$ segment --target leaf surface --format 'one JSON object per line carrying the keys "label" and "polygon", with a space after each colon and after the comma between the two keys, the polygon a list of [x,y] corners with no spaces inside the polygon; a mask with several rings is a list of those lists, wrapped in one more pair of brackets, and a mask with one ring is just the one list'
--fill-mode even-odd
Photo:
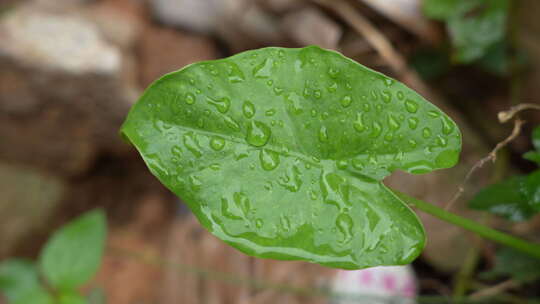
{"label": "leaf surface", "polygon": [[461,140],[459,131],[454,122],[437,108],[401,83],[369,69],[337,53],[314,47],[301,49],[268,48],[245,52],[225,59],[197,63],[163,77],[150,86],[131,110],[121,131],[137,148],[151,171],[165,185],[184,200],[203,225],[216,236],[247,254],[264,258],[305,260],[329,266],[350,269],[409,263],[421,252],[425,241],[424,230],[416,215],[380,181],[398,168],[415,174],[453,166],[458,158]]}
{"label": "leaf surface", "polygon": [[50,285],[60,290],[71,290],[80,286],[88,281],[97,271],[100,265],[105,243],[106,231],[106,222],[103,210],[95,210],[86,213],[69,223],[53,234],[45,246],[41,254],[39,261],[42,274]]}

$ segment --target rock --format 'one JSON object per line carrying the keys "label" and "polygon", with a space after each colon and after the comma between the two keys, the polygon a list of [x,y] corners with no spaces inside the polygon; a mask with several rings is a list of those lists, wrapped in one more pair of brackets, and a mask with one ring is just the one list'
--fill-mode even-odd
{"label": "rock", "polygon": [[286,14],[283,20],[282,27],[287,34],[298,44],[302,46],[315,44],[328,49],[336,49],[340,38],[342,34],[342,30],[340,26],[333,21],[316,8],[311,7],[299,11]]}
{"label": "rock", "polygon": [[122,63],[122,55],[117,47],[106,41],[97,26],[78,13],[70,11],[62,12],[43,9],[38,5],[29,4],[10,11],[0,21],[0,106],[0,158],[41,167],[61,175],[77,175],[88,169],[94,159],[102,150],[121,151],[126,147],[119,138],[117,131],[134,97],[133,88],[126,84],[124,75],[126,71]]}
{"label": "rock", "polygon": [[278,18],[262,8],[253,1],[242,0],[156,0],[151,2],[152,12],[157,20],[167,25],[189,30],[208,35],[216,35],[228,44],[232,52],[236,52],[271,44],[284,44],[284,37],[280,28]]}
{"label": "rock", "polygon": [[54,176],[46,174],[37,170],[25,167],[12,165],[6,163],[0,162],[0,192],[2,196],[2,201],[0,205],[0,244],[0,259],[4,258],[10,254],[19,245],[18,242],[48,227],[50,221],[65,192],[65,186],[64,181]]}
{"label": "rock", "polygon": [[301,7],[306,6],[307,2],[306,0],[259,0],[258,3],[263,7],[275,13],[279,13],[280,14],[297,9]]}
{"label": "rock", "polygon": [[227,3],[232,1],[212,0],[155,0],[150,2],[153,14],[158,21],[170,26],[182,27],[191,30],[208,34],[214,32],[218,24],[218,20],[226,9]]}
{"label": "rock", "polygon": [[144,87],[165,74],[179,69],[187,65],[198,61],[214,59],[218,56],[218,52],[214,42],[210,39],[202,36],[185,33],[168,28],[152,26],[147,26],[144,31],[139,44],[138,49],[140,69],[140,83]]}

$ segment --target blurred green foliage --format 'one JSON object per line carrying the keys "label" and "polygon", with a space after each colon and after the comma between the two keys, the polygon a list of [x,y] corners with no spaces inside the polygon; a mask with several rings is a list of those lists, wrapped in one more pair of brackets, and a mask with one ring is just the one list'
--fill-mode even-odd
{"label": "blurred green foliage", "polygon": [[508,0],[425,0],[423,3],[423,10],[425,15],[433,19],[441,21],[445,23],[454,49],[453,60],[458,63],[470,63],[480,59],[490,52],[493,52],[493,47],[505,40],[508,15],[510,4]]}
{"label": "blurred green foliage", "polygon": [[100,265],[104,249],[106,234],[106,224],[105,215],[102,210],[95,210],[84,214],[55,232],[42,251],[37,263],[23,259],[10,259],[0,263],[0,290],[12,304],[83,304],[90,302],[80,294],[78,290],[82,285],[88,282],[97,271]]}
{"label": "blurred green foliage", "polygon": [[[489,186],[482,190],[469,202],[469,206],[474,209],[488,211],[492,213],[506,218],[513,221],[523,221],[529,219],[540,211],[540,170],[537,170],[527,175],[515,176],[501,182]],[[524,157],[534,161],[540,157],[540,125],[533,132],[532,138],[535,151],[531,151],[525,154]]]}

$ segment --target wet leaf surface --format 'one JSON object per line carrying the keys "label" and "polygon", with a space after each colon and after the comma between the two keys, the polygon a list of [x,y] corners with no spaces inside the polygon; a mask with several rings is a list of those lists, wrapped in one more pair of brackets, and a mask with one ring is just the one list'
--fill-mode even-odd
{"label": "wet leaf surface", "polygon": [[226,59],[197,63],[163,77],[150,86],[130,112],[121,131],[137,148],[151,171],[166,186],[185,201],[204,227],[219,238],[249,255],[266,258],[306,260],[328,266],[350,269],[409,263],[421,252],[425,241],[423,228],[416,215],[380,181],[397,169],[416,174],[453,166],[457,162],[461,143],[460,133],[454,122],[433,105],[402,84],[336,53],[315,47],[300,49],[268,48],[245,52]]}

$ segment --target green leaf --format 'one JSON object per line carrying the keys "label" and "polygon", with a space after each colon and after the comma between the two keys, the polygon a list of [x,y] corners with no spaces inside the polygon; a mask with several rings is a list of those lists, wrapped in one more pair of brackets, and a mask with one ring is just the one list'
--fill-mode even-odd
{"label": "green leaf", "polygon": [[443,21],[451,17],[458,7],[460,0],[424,0],[422,8],[425,15],[430,18],[438,20]]}
{"label": "green leaf", "polygon": [[446,22],[447,28],[454,47],[456,51],[454,58],[458,63],[469,63],[482,57],[494,48],[492,47],[504,40],[506,33],[506,25],[509,8],[509,0],[425,0],[423,7],[424,13],[431,18]]}
{"label": "green leaf", "polygon": [[534,146],[536,150],[540,152],[540,126],[536,126],[532,133],[532,138],[533,146]]}
{"label": "green leaf", "polygon": [[540,170],[527,176],[514,176],[504,181],[487,187],[481,190],[469,203],[469,207],[474,209],[488,211],[492,213],[506,218],[513,221],[524,221],[529,219],[540,211]]}
{"label": "green leaf", "polygon": [[121,131],[137,148],[151,171],[165,185],[184,200],[203,225],[216,236],[249,255],[266,258],[309,261],[328,266],[355,269],[379,265],[405,264],[411,262],[422,250],[425,240],[424,230],[416,215],[380,181],[398,168],[415,174],[453,166],[459,157],[461,138],[456,124],[436,107],[402,84],[367,68],[337,53],[311,46],[302,49],[268,48],[245,52],[226,59],[197,63],[165,76],[151,85],[130,112]]}
{"label": "green leaf", "polygon": [[10,259],[0,263],[0,289],[10,302],[16,301],[32,291],[40,288],[40,285],[35,265],[32,261],[21,259]]}
{"label": "green leaf", "polygon": [[529,151],[523,155],[523,159],[524,158],[531,161],[536,162],[540,167],[540,152],[533,151]]}
{"label": "green leaf", "polygon": [[88,303],[87,299],[83,297],[80,293],[74,290],[68,290],[61,292],[58,297],[58,304],[86,304]]}
{"label": "green leaf", "polygon": [[480,58],[495,44],[503,40],[506,34],[506,23],[509,6],[508,0],[475,1],[465,0],[451,17],[447,21],[448,30],[452,39],[452,43],[456,49],[455,59],[459,62],[464,63],[468,63]]}
{"label": "green leaf", "polygon": [[535,258],[510,248],[505,247],[498,250],[496,254],[496,261],[495,266],[491,271],[481,274],[485,277],[490,278],[496,278],[504,276],[510,276],[516,280],[524,283],[534,281],[540,279],[540,259]]}
{"label": "green leaf", "polygon": [[12,302],[9,303],[11,304],[57,304],[54,300],[54,298],[42,288],[41,287],[37,287],[36,289],[30,290],[23,295]]}
{"label": "green leaf", "polygon": [[47,279],[50,285],[61,290],[68,290],[73,289],[87,282],[93,276],[100,266],[103,252],[106,234],[106,221],[104,212],[101,210],[94,210],[84,214],[55,232],[42,251],[39,262],[43,276]]}

